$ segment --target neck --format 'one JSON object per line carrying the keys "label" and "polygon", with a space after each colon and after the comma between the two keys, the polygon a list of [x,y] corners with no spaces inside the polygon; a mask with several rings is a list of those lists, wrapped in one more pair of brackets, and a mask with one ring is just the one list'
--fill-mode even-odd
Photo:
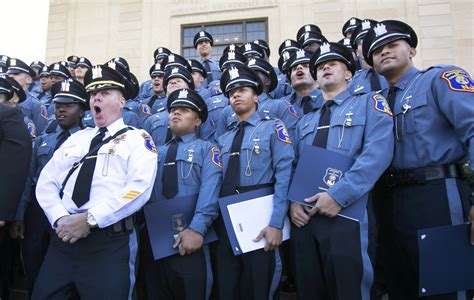
{"label": "neck", "polygon": [[385,75],[384,76],[391,87],[392,86],[413,66],[413,64],[411,61],[410,63],[406,65],[399,70],[397,70],[392,73],[383,74]]}
{"label": "neck", "polygon": [[315,84],[302,86],[296,90],[295,91],[297,96],[301,96],[303,97],[308,95],[314,90],[317,88],[317,84],[316,82],[314,83]]}
{"label": "neck", "polygon": [[211,57],[211,53],[209,53],[209,54],[201,56],[202,59],[205,60],[209,60]]}
{"label": "neck", "polygon": [[155,92],[154,93],[155,96],[161,96],[165,94],[164,91],[163,89],[163,91]]}
{"label": "neck", "polygon": [[257,111],[254,109],[251,110],[245,113],[238,115],[237,116],[239,120],[239,122],[245,121],[246,120]]}
{"label": "neck", "polygon": [[346,90],[347,88],[346,84],[344,84],[333,89],[327,90],[322,89],[323,98],[326,100],[332,100],[338,95]]}

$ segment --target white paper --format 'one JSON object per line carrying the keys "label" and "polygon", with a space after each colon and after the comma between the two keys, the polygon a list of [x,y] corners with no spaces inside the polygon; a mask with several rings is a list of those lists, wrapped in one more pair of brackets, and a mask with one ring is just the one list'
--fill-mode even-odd
{"label": "white paper", "polygon": [[[242,253],[246,253],[255,250],[263,248],[266,242],[265,238],[264,238],[258,242],[253,241],[265,227],[269,225],[273,209],[273,194],[245,201],[228,205],[227,207],[232,225]],[[283,241],[289,239],[290,233],[290,225],[288,217],[285,218],[283,233]]]}

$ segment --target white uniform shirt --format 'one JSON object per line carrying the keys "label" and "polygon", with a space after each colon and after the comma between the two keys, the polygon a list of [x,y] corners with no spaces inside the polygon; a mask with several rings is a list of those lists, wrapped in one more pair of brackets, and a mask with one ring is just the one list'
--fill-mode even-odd
{"label": "white uniform shirt", "polygon": [[[81,167],[77,168],[70,177],[64,189],[62,200],[59,195],[62,184],[72,166],[88,153],[91,141],[98,133],[98,127],[79,131],[69,137],[66,141],[54,154],[52,158],[43,169],[38,180],[36,191],[36,196],[39,203],[52,225],[62,216],[89,211],[96,220],[100,228],[106,227],[119,221],[139,210],[149,199],[152,191],[157,169],[157,156],[156,149],[150,136],[143,130],[136,129],[130,130],[101,146],[98,151],[96,164],[92,181],[89,201],[78,208],[72,198],[75,183]],[[126,127],[121,118],[107,127],[105,139]]]}

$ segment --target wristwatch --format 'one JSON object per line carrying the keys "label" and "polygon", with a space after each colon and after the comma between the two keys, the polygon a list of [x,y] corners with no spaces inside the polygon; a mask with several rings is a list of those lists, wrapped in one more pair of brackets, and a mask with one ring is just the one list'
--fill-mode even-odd
{"label": "wristwatch", "polygon": [[86,221],[88,225],[92,228],[97,227],[97,225],[98,225],[96,220],[93,215],[89,212],[87,212],[87,219]]}

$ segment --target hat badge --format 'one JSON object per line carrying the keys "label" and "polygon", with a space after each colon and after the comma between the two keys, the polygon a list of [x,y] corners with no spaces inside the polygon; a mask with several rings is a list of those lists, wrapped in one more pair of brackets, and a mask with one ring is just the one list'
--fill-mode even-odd
{"label": "hat badge", "polygon": [[235,46],[236,45],[232,44],[229,46],[229,50],[231,51],[235,51]]}
{"label": "hat badge", "polygon": [[178,71],[178,67],[176,67],[172,69],[171,74],[175,74],[178,73],[179,69]]}
{"label": "hat badge", "polygon": [[386,26],[384,24],[380,23],[375,26],[374,31],[376,35],[376,37],[378,37],[386,33],[387,33]]}
{"label": "hat badge", "polygon": [[286,41],[285,39],[285,46],[287,47],[291,46],[291,41],[287,39]]}
{"label": "hat badge", "polygon": [[324,54],[329,52],[331,51],[330,48],[330,44],[326,43],[325,43],[320,47],[321,51],[320,54]]}
{"label": "hat badge", "polygon": [[55,63],[53,69],[55,70],[59,70],[60,69],[60,65],[57,63]]}
{"label": "hat badge", "polygon": [[229,51],[228,54],[228,59],[235,59],[235,52],[233,51]]}
{"label": "hat badge", "polygon": [[161,47],[158,49],[158,53],[162,53],[163,51],[163,49]]}
{"label": "hat badge", "polygon": [[168,62],[175,62],[175,56],[172,54],[168,56]]}
{"label": "hat badge", "polygon": [[350,25],[355,25],[356,24],[356,20],[353,18],[351,18],[350,21]]}
{"label": "hat badge", "polygon": [[306,57],[305,56],[305,52],[304,49],[301,49],[296,52],[296,57],[297,59],[302,58]]}
{"label": "hat badge", "polygon": [[306,25],[305,28],[305,32],[307,32],[311,31],[311,26],[310,25]]}
{"label": "hat badge", "polygon": [[251,65],[255,65],[256,63],[256,59],[253,58],[249,60],[248,63],[249,67]]}
{"label": "hat badge", "polygon": [[229,70],[230,81],[231,80],[233,80],[239,77],[240,76],[239,73],[238,69],[234,67],[231,67]]}
{"label": "hat badge", "polygon": [[32,63],[36,65],[40,63],[36,60]]}
{"label": "hat badge", "polygon": [[61,91],[65,92],[69,92],[70,90],[70,81],[68,80],[64,80],[66,81],[62,81],[61,84]]}
{"label": "hat badge", "polygon": [[155,70],[161,70],[161,63],[156,63],[155,66]]}
{"label": "hat badge", "polygon": [[81,57],[79,61],[80,62],[84,62],[84,57]]}
{"label": "hat badge", "polygon": [[249,43],[245,44],[245,49],[246,51],[250,51],[251,49],[251,45],[252,44]]}
{"label": "hat badge", "polygon": [[116,70],[116,63],[112,61],[108,62],[108,67],[112,68],[112,69]]}
{"label": "hat badge", "polygon": [[101,78],[102,76],[102,68],[99,66],[94,66],[92,70],[93,76],[92,74],[93,78],[94,79]]}
{"label": "hat badge", "polygon": [[362,30],[366,30],[370,29],[370,25],[371,25],[369,20],[364,20],[362,23]]}
{"label": "hat badge", "polygon": [[16,66],[16,59],[12,58],[10,61],[10,66]]}
{"label": "hat badge", "polygon": [[304,40],[307,40],[309,37],[309,32],[306,32],[304,36]]}
{"label": "hat badge", "polygon": [[290,53],[288,51],[284,51],[282,54],[284,61],[287,61],[290,57]]}
{"label": "hat badge", "polygon": [[343,43],[345,46],[349,46],[350,44],[350,39],[348,38],[344,38]]}
{"label": "hat badge", "polygon": [[258,40],[255,40],[252,42],[258,45],[260,45]]}
{"label": "hat badge", "polygon": [[180,99],[187,99],[188,93],[189,92],[185,89],[184,89],[180,91],[178,97]]}
{"label": "hat badge", "polygon": [[204,31],[200,31],[199,34],[200,37],[204,37],[205,36],[205,32]]}
{"label": "hat badge", "polygon": [[4,55],[5,56],[2,56],[1,60],[4,62],[6,62],[8,58],[8,57]]}

